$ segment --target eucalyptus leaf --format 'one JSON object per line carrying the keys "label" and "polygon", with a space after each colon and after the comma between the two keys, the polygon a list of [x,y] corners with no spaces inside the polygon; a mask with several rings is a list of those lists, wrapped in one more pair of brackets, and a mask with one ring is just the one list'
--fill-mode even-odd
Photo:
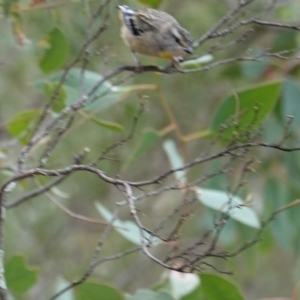
{"label": "eucalyptus leaf", "polygon": [[[141,245],[141,230],[134,222],[130,221],[122,221],[119,219],[113,217],[113,214],[102,205],[98,202],[96,202],[95,205],[98,211],[107,222],[112,222],[113,220],[113,224],[115,227],[116,231],[120,234],[126,239],[137,245]],[[152,241],[154,244],[157,240],[151,237],[148,233],[144,231],[143,234],[145,239],[150,240],[148,239],[152,239]]]}
{"label": "eucalyptus leaf", "polygon": [[295,80],[291,79],[287,79],[283,84],[282,98],[283,102],[282,107],[282,112],[283,118],[286,122],[286,116],[289,115],[294,117],[293,123],[292,124],[292,128],[299,131],[300,123],[300,118],[299,114],[300,110],[300,87],[299,83]]}
{"label": "eucalyptus leaf", "polygon": [[208,54],[203,56],[202,56],[195,59],[190,59],[183,61],[185,62],[180,63],[180,67],[184,69],[191,69],[189,70],[201,68],[202,65],[212,61],[214,58],[212,55]]}
{"label": "eucalyptus leaf", "polygon": [[232,281],[224,278],[220,276],[211,274],[201,274],[201,286],[204,292],[205,296],[206,299],[213,300],[245,300],[245,299],[240,290]]}
{"label": "eucalyptus leaf", "polygon": [[44,85],[44,92],[48,100],[50,100],[54,93],[57,91],[57,96],[52,106],[53,111],[57,113],[64,109],[66,105],[66,101],[67,97],[66,90],[65,92],[64,86],[59,86],[59,84],[55,82],[45,82]]}
{"label": "eucalyptus leaf", "polygon": [[117,123],[104,120],[94,117],[92,117],[91,120],[98,125],[107,129],[114,130],[112,131],[122,132],[124,130],[123,126]]}
{"label": "eucalyptus leaf", "polygon": [[24,256],[18,255],[10,258],[5,264],[5,275],[7,283],[8,288],[19,293],[23,293],[30,289],[38,280],[38,270],[34,268],[28,266],[26,262]]}
{"label": "eucalyptus leaf", "polygon": [[26,110],[20,112],[12,117],[9,121],[7,125],[7,129],[10,134],[14,137],[18,139],[22,144],[26,144],[28,141],[28,137],[30,136],[30,132],[34,123],[38,118],[40,114],[40,110]]}
{"label": "eucalyptus leaf", "polygon": [[189,294],[194,290],[200,285],[200,277],[199,277],[195,274],[188,273],[184,273],[173,271],[171,271],[169,276],[169,280],[171,291],[171,295],[176,299],[180,299],[184,296]]}
{"label": "eucalyptus leaf", "polygon": [[229,212],[230,217],[248,226],[256,228],[260,228],[260,223],[259,219],[257,215],[253,209],[245,205],[243,201],[237,196],[232,195],[227,193],[223,191],[215,190],[211,189],[199,188],[196,187],[195,190],[198,198],[201,203],[215,210],[222,212]]}
{"label": "eucalyptus leaf", "polygon": [[139,2],[147,5],[151,7],[152,8],[158,8],[159,6],[162,2],[162,0],[138,0]]}
{"label": "eucalyptus leaf", "polygon": [[[60,277],[58,277],[57,281],[56,279],[55,289],[56,293],[60,292],[62,290],[66,287],[70,285],[70,282],[66,281],[64,278]],[[65,292],[61,295],[60,294],[59,300],[75,300],[74,293],[73,289],[69,289],[69,290]]]}
{"label": "eucalyptus leaf", "polygon": [[50,31],[44,39],[44,40],[47,45],[47,47],[40,61],[40,67],[43,72],[48,73],[58,69],[62,67],[66,63],[69,53],[70,48],[68,42],[66,38],[60,29],[56,28]]}
{"label": "eucalyptus leaf", "polygon": [[[123,86],[113,86],[108,80],[104,80],[104,75],[88,70],[83,71],[77,68],[69,69],[68,75],[62,85],[67,95],[66,100],[66,105],[71,105],[80,99],[82,95],[87,93],[98,84],[102,82],[94,92],[89,99],[90,103],[83,110],[89,111],[102,110],[123,100],[125,95],[133,91],[152,90],[156,88],[156,85],[146,84]],[[63,72],[62,71],[52,74],[44,79],[35,82],[34,85],[38,90],[44,93],[42,88],[45,82],[52,82],[58,84],[62,78]]]}
{"label": "eucalyptus leaf", "polygon": [[[163,143],[163,147],[167,155],[172,168],[172,169],[176,169],[180,168],[184,166],[184,162],[181,156],[178,151],[175,143],[171,140],[168,140]],[[180,182],[184,183],[186,179],[186,174],[185,170],[180,170],[182,171],[176,171],[174,174],[177,180]]]}
{"label": "eucalyptus leaf", "polygon": [[113,300],[123,300],[125,299],[121,292],[117,289],[114,287],[107,284],[101,283],[88,282],[84,282],[76,287],[75,289],[76,295],[76,300],[98,300],[102,299]]}
{"label": "eucalyptus leaf", "polygon": [[[273,110],[278,99],[281,88],[282,81],[276,81],[258,85],[252,86],[236,92],[225,99],[223,101],[219,106],[212,120],[212,130],[217,131],[232,118],[234,119],[229,124],[228,128],[223,134],[223,138],[227,140],[232,138],[236,131],[243,132],[249,129],[249,125],[252,129],[257,129],[261,124],[267,115]],[[232,127],[233,123],[237,123],[239,127]]]}
{"label": "eucalyptus leaf", "polygon": [[159,135],[156,131],[152,130],[148,130],[144,132],[141,139],[140,140],[138,145],[137,146],[128,157],[123,167],[123,169],[125,169],[137,158],[143,153],[150,149],[156,143],[160,136]]}
{"label": "eucalyptus leaf", "polygon": [[156,292],[149,290],[138,290],[134,295],[130,296],[127,297],[126,300],[176,300],[171,295],[165,292]]}

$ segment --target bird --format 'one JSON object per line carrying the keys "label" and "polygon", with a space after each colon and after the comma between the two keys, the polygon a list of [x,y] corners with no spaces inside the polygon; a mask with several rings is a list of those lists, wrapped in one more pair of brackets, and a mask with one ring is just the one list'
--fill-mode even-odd
{"label": "bird", "polygon": [[181,26],[175,18],[169,14],[163,11],[149,8],[145,9],[134,9],[124,5],[118,5],[119,13],[119,17],[121,21],[121,36],[125,44],[130,48],[137,67],[142,67],[135,53],[151,56],[163,58],[171,60],[174,66],[178,66],[178,62],[182,60],[183,57],[193,52],[193,40],[189,32]]}

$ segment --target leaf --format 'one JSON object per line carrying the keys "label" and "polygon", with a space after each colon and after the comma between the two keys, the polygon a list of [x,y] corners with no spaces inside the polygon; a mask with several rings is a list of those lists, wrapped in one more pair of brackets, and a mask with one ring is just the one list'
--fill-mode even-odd
{"label": "leaf", "polygon": [[48,46],[40,60],[40,67],[43,72],[48,73],[60,68],[66,63],[69,53],[69,44],[66,38],[63,34],[58,28],[54,28],[44,39]]}
{"label": "leaf", "polygon": [[[288,176],[289,183],[291,183],[297,187],[297,188],[299,192],[299,184],[300,164],[300,152],[296,151],[298,152],[287,153],[283,153],[281,154],[281,158],[283,158],[282,163],[282,164],[286,171],[284,172],[287,172]],[[288,189],[290,189],[291,188],[289,184],[282,185]],[[276,189],[278,189],[278,182],[275,186]],[[279,195],[275,193],[277,197]],[[299,137],[298,139],[298,144],[299,142]],[[282,205],[282,204],[283,203],[279,204]]]}
{"label": "leaf", "polygon": [[163,0],[138,0],[139,2],[147,5],[153,8],[158,8],[162,1]]}
{"label": "leaf", "polygon": [[[270,229],[278,245],[282,247],[286,252],[291,252],[295,251],[295,245],[293,241],[294,235],[299,236],[299,234],[294,231],[295,226],[297,226],[294,222],[293,218],[291,218],[290,211],[287,210],[282,212],[276,216],[275,220],[272,221],[270,225]],[[284,184],[281,184],[281,181],[271,177],[265,182],[264,189],[264,197],[266,205],[265,209],[269,214],[273,212],[280,207],[287,205],[289,196],[288,194],[290,187]],[[295,206],[293,209],[294,210],[298,209]],[[299,218],[296,219],[299,220]]]}
{"label": "leaf", "polygon": [[123,167],[123,169],[127,168],[133,161],[143,153],[150,149],[152,147],[153,147],[156,142],[159,138],[160,137],[158,133],[156,131],[152,130],[148,130],[144,132],[142,137],[138,145],[129,156],[125,163]]}
{"label": "leaf", "polygon": [[95,283],[91,282],[84,282],[76,287],[75,289],[76,293],[76,300],[97,300],[101,299],[118,300],[124,300],[124,296],[122,295],[120,291],[113,287],[106,284]]}
{"label": "leaf", "polygon": [[[122,220],[116,218],[113,223],[114,227],[119,234],[120,234],[126,239],[137,245],[141,245],[141,234],[140,230],[134,222],[130,221],[120,221]],[[98,202],[95,203],[95,204],[98,211],[103,217],[107,222],[111,222],[113,219],[113,214]],[[151,239],[154,244],[157,240],[153,238],[152,238],[145,230],[143,233],[146,240],[147,240]]]}
{"label": "leaf", "polygon": [[37,119],[39,116],[40,112],[37,110],[27,110],[19,113],[13,116],[12,119],[8,122],[7,127],[8,132],[14,137],[19,139],[23,144],[26,144],[28,136],[30,132],[31,127]]}
{"label": "leaf", "polygon": [[196,274],[182,273],[174,271],[170,271],[169,282],[170,282],[171,294],[176,299],[180,299],[184,296],[189,294],[197,288],[200,284],[200,278]]}
{"label": "leaf", "polygon": [[195,59],[190,59],[185,61],[181,63],[180,62],[180,67],[184,69],[188,69],[192,70],[193,69],[197,69],[201,67],[202,65],[212,61],[214,58],[212,55],[208,54],[199,57]]}
{"label": "leaf", "polygon": [[201,274],[201,286],[203,289],[206,299],[213,300],[243,300],[245,299],[238,287],[232,282],[222,277],[216,275],[210,274]]}
{"label": "leaf", "polygon": [[287,53],[284,55],[290,56],[294,55],[295,52],[298,46],[297,39],[298,36],[296,31],[291,30],[291,31],[284,32],[280,32],[277,36],[272,46],[272,50],[275,52],[285,51]]}
{"label": "leaf", "polygon": [[254,210],[249,207],[243,206],[244,202],[238,197],[218,190],[199,188],[196,187],[195,190],[199,200],[201,203],[215,210],[223,212],[229,212],[230,217],[248,226],[256,228],[260,228],[260,222]]}
{"label": "leaf", "polygon": [[19,255],[18,256],[14,256],[8,260],[5,264],[5,275],[7,283],[8,288],[12,290],[20,293],[24,293],[34,285],[37,281],[38,277],[38,273],[37,269],[33,268],[29,268],[25,261],[25,257]]}
{"label": "leaf", "polygon": [[238,129],[231,127],[227,129],[223,135],[225,139],[231,139],[235,130],[243,131],[251,126],[254,129],[258,128],[268,113],[270,113],[274,107],[278,98],[281,86],[281,81],[275,81],[277,82],[272,82],[261,85],[257,85],[240,91],[226,98],[219,106],[213,118],[211,127],[215,131],[220,129],[221,125],[226,124],[230,117],[239,116],[237,119],[240,125]]}
{"label": "leaf", "polygon": [[[156,88],[156,86],[147,84],[133,85],[122,87],[113,86],[108,80],[105,80],[89,99],[93,101],[85,107],[84,110],[89,111],[101,110],[117,103],[123,100],[121,96],[125,95],[127,93],[138,90],[152,90]],[[86,70],[82,73],[82,69],[74,68],[70,70],[66,79],[63,83],[63,87],[67,94],[66,104],[70,105],[74,103],[79,100],[82,95],[87,93],[100,82],[104,79],[103,75],[92,71]],[[46,79],[41,80],[36,82],[34,85],[37,89],[43,93],[42,87],[45,82],[53,82],[57,83],[60,82],[63,73],[61,71],[51,75]]]}
{"label": "leaf", "polygon": [[[184,298],[185,299],[188,295],[192,295],[199,294],[199,291],[195,291],[200,287],[200,276],[195,274],[177,272],[172,270],[168,273],[168,277],[164,275],[164,279],[154,286],[151,290],[156,291],[163,291],[167,292],[173,296],[175,300]],[[192,298],[186,298],[189,299],[194,299]]]}
{"label": "leaf", "polygon": [[3,0],[2,2],[1,0],[1,5],[0,5],[3,9],[3,12],[5,17],[9,17],[11,13],[12,7],[15,6],[17,7],[19,5],[18,0]]}
{"label": "leaf", "polygon": [[256,79],[262,76],[266,71],[269,65],[270,60],[268,57],[264,57],[263,55],[264,51],[261,47],[256,47],[251,51],[252,55],[258,57],[262,56],[260,60],[258,61],[250,61],[242,62],[241,67],[242,75],[250,79]]}
{"label": "leaf", "polygon": [[[70,284],[70,283],[65,280],[64,278],[60,277],[56,280],[55,289],[56,293],[61,291],[63,289]],[[73,289],[70,289],[59,296],[59,300],[75,300],[74,293]]]}
{"label": "leaf", "polygon": [[[65,90],[63,86],[60,86],[59,91],[58,89],[58,94],[54,102],[52,107],[53,111],[58,113],[66,107],[66,101],[67,95]],[[44,92],[48,100],[50,100],[54,93],[57,89],[59,87],[59,83],[53,82],[45,82],[44,85]]]}
{"label": "leaf", "polygon": [[171,295],[165,292],[156,292],[149,290],[138,290],[135,294],[126,298],[126,300],[175,300]]}
{"label": "leaf", "polygon": [[188,294],[182,297],[180,300],[196,300],[205,298],[203,296],[203,291],[201,285],[201,277],[198,273],[197,277],[198,276],[200,284],[191,292]]}
{"label": "leaf", "polygon": [[[168,140],[163,143],[163,147],[165,151],[167,154],[169,161],[171,165],[172,169],[176,169],[180,168],[184,166],[184,163],[182,158],[177,150],[175,143],[171,140]],[[186,174],[185,170],[181,170],[183,171],[176,171],[174,174],[175,176],[178,181],[184,183],[186,179]]]}
{"label": "leaf", "polygon": [[263,60],[261,61],[256,61],[258,62],[253,61],[245,62],[242,64],[242,74],[246,77],[250,79],[256,79],[262,76],[267,69],[268,65],[268,61],[267,60]]}
{"label": "leaf", "polygon": [[300,86],[298,82],[294,80],[290,79],[284,81],[283,85],[282,98],[283,101],[282,106],[282,113],[285,120],[287,115],[290,115],[294,117],[293,123],[292,124],[292,128],[297,129],[299,129],[300,123],[300,118],[298,113],[300,110]]}
{"label": "leaf", "polygon": [[106,121],[95,117],[92,117],[91,120],[98,125],[102,126],[103,127],[114,131],[121,132],[124,130],[123,126],[117,123],[113,122]]}
{"label": "leaf", "polygon": [[[257,61],[251,61],[245,62],[241,65],[242,69],[242,74],[246,77],[250,79],[256,79],[262,76],[267,69],[267,68],[269,64],[269,60],[266,58],[261,59],[263,60]],[[254,53],[254,55],[259,55],[259,53]]]}
{"label": "leaf", "polygon": [[25,110],[27,111],[23,111],[12,117],[7,126],[7,129],[10,134],[14,137],[16,137],[20,135],[24,130],[26,130],[33,120],[35,118],[39,115],[39,111],[37,110]]}
{"label": "leaf", "polygon": [[272,298],[268,298],[258,299],[261,300],[296,300],[294,299],[290,298],[286,298],[278,297],[280,298],[276,297],[274,298],[273,296]]}

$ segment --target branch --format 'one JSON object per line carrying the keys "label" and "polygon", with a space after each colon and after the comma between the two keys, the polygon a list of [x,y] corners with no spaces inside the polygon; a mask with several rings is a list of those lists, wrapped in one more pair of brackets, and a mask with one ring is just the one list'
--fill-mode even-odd
{"label": "branch", "polygon": [[243,7],[244,8],[253,2],[255,0],[246,0],[244,1],[239,1],[239,3],[236,8],[233,9],[229,12],[214,25],[211,29],[195,42],[193,46],[195,47],[199,47],[202,44],[207,40],[213,37],[214,37],[215,32],[216,32],[225,24],[235,16],[242,11]]}

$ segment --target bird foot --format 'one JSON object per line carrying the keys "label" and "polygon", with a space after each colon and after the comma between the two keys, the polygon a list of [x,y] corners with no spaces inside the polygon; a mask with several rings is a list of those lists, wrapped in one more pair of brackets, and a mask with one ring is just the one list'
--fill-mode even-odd
{"label": "bird foot", "polygon": [[180,62],[182,62],[184,59],[181,57],[173,57],[172,60],[172,65],[175,69],[180,70],[180,64],[179,66]]}

